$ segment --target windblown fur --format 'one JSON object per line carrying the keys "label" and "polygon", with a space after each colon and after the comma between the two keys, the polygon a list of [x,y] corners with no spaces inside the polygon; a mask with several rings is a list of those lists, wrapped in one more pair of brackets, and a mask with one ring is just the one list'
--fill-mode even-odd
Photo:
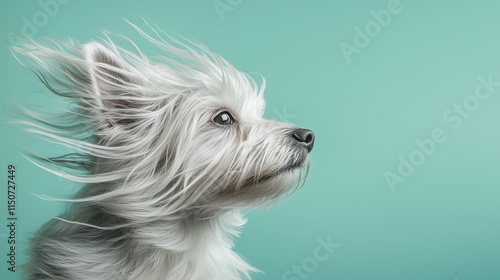
{"label": "windblown fur", "polygon": [[[68,200],[44,197],[49,200],[70,202],[71,206],[67,212],[46,224],[33,238],[31,262],[27,264],[28,279],[162,279],[217,280],[250,278],[250,273],[257,270],[249,265],[232,250],[234,237],[245,221],[239,210],[269,206],[295,189],[305,179],[301,172],[307,169],[314,136],[311,132],[306,139],[297,140],[296,126],[264,119],[263,81],[261,87],[249,76],[236,70],[225,60],[202,45],[172,38],[152,28],[153,37],[134,26],[141,35],[161,52],[160,56],[146,57],[134,42],[117,34],[114,40],[107,33],[105,41],[82,44],[51,41],[41,44],[31,40],[13,50],[20,61],[33,69],[42,83],[71,108],[56,119],[27,112],[30,117],[19,122],[27,126],[27,130],[49,141],[69,147],[76,152],[54,158],[32,155],[28,159],[42,168],[64,178],[85,184],[77,196]],[[129,42],[129,49],[116,46],[116,39]]]}

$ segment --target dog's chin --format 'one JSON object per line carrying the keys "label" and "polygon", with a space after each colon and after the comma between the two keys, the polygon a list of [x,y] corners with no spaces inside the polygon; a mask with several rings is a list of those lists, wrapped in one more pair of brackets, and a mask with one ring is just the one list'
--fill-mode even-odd
{"label": "dog's chin", "polygon": [[301,179],[305,178],[309,164],[309,157],[305,156],[299,163],[295,162],[275,171],[248,178],[237,187],[230,187],[221,192],[217,192],[216,197],[212,197],[217,201],[217,206],[224,209],[237,208],[259,208],[271,205],[282,197],[288,195],[300,185]]}
{"label": "dog's chin", "polygon": [[274,183],[281,182],[282,180],[289,181],[290,181],[290,184],[299,179],[301,172],[302,166],[296,166],[294,167],[290,167],[284,168],[272,174],[263,176],[258,179],[252,184],[260,185],[272,182],[276,182]]}
{"label": "dog's chin", "polygon": [[261,183],[262,184],[269,184],[269,187],[278,190],[287,188],[293,185],[297,182],[299,181],[302,172],[302,168],[300,167],[296,167],[292,168],[288,168],[267,179],[267,180]]}
{"label": "dog's chin", "polygon": [[280,188],[285,188],[291,185],[300,180],[301,175],[304,168],[308,167],[309,162],[309,158],[307,155],[302,161],[291,164],[280,169],[270,174],[261,176],[256,180],[254,179],[249,182],[252,185],[261,185],[272,187],[273,189]]}
{"label": "dog's chin", "polygon": [[309,162],[309,155],[307,154],[303,156],[301,160],[290,163],[290,164],[267,176],[265,176],[260,180],[265,181],[282,178],[289,178],[292,182],[299,180],[302,172],[306,167],[308,170]]}

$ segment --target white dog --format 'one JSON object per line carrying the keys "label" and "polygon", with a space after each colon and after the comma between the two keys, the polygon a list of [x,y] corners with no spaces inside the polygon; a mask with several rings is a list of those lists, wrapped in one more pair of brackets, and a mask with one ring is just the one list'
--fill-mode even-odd
{"label": "white dog", "polygon": [[298,187],[305,177],[300,175],[309,168],[309,155],[314,143],[314,132],[280,122],[263,119],[264,103],[263,97],[264,85],[260,86],[249,76],[236,70],[224,59],[201,45],[160,35],[153,28],[154,38],[134,26],[140,34],[163,52],[161,57],[145,57],[134,42],[119,36],[130,43],[132,51],[118,46],[106,35],[106,41],[83,44],[50,42],[44,45],[32,41],[14,48],[14,53],[23,54],[18,59],[32,68],[44,85],[72,107],[59,118],[49,119],[30,113],[31,117],[21,123],[29,126],[28,130],[49,140],[72,148],[75,152],[54,159],[33,155],[30,160],[50,172],[85,185],[75,198],[68,200],[72,206],[65,214],[53,219],[42,228],[33,240],[32,261],[26,266],[29,279],[126,279],[217,280],[250,278],[249,273],[258,270],[250,266],[232,250],[234,237],[245,221],[239,210],[271,205]]}

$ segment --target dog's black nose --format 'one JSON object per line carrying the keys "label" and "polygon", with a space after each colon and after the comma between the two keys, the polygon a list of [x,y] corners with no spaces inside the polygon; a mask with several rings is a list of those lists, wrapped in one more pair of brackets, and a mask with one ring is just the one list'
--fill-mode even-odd
{"label": "dog's black nose", "polygon": [[300,128],[293,131],[293,137],[298,141],[305,144],[306,147],[309,153],[311,151],[314,145],[314,141],[315,137],[314,133],[310,130],[306,129],[302,129]]}

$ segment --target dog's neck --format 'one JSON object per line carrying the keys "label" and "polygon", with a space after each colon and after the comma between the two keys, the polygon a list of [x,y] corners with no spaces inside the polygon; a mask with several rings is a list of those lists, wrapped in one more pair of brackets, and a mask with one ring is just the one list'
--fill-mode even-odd
{"label": "dog's neck", "polygon": [[[249,265],[238,256],[232,249],[234,245],[233,238],[239,234],[239,229],[247,222],[239,210],[219,210],[225,206],[220,203],[218,211],[213,207],[193,207],[182,212],[176,212],[155,221],[144,221],[137,215],[131,224],[135,225],[126,229],[126,236],[120,231],[103,237],[102,241],[116,238],[116,234],[123,236],[127,245],[122,248],[115,247],[116,251],[109,256],[122,256],[132,254],[136,257],[130,259],[131,263],[125,266],[135,268],[130,273],[130,279],[143,279],[144,275],[148,275],[152,279],[229,280],[236,280],[258,270]],[[81,207],[75,217],[83,217],[81,222],[106,227],[122,224],[128,224],[127,219],[130,215],[119,218],[123,213],[118,214],[111,210],[89,205]],[[82,190],[79,197],[87,197],[99,194],[108,187],[99,184],[99,189],[93,189],[94,185]],[[128,259],[117,259],[116,268]],[[126,248],[133,248],[131,252],[121,251]]]}
{"label": "dog's neck", "polygon": [[238,230],[246,221],[239,211],[232,211],[209,218],[201,219],[184,219],[174,222],[170,221],[136,232],[142,238],[138,241],[149,247],[157,248],[149,251],[150,255],[143,259],[151,259],[164,260],[164,262],[158,262],[156,266],[149,268],[156,273],[168,279],[212,279],[216,280],[237,279],[241,276],[257,270],[249,265],[238,256],[232,249],[234,245],[233,237],[238,235]]}

